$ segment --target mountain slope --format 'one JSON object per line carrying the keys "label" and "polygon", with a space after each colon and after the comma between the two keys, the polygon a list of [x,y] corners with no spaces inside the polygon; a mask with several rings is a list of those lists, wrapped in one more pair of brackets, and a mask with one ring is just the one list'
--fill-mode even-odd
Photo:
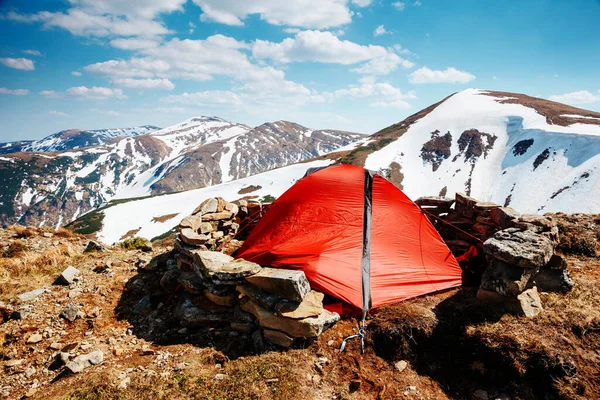
{"label": "mountain slope", "polygon": [[161,128],[149,125],[135,127],[93,130],[85,130],[73,129],[58,132],[36,141],[22,141],[6,143],[0,143],[0,154],[4,154],[20,152],[51,152],[71,150],[86,147],[94,146],[106,143],[118,137],[128,137],[151,133]]}
{"label": "mountain slope", "polygon": [[73,220],[82,214],[100,206],[112,199],[131,198],[193,189],[212,185],[265,171],[324,154],[361,138],[360,134],[338,131],[316,131],[288,122],[273,123],[267,133],[263,126],[253,129],[245,125],[230,122],[214,117],[200,117],[145,135],[117,138],[108,143],[80,150],[60,152],[6,154],[0,157],[0,212],[0,224],[20,223],[30,225],[48,224],[58,226]]}

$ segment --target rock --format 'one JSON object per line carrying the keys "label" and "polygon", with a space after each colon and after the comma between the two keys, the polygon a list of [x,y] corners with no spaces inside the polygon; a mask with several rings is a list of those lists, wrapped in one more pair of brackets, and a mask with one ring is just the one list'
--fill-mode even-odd
{"label": "rock", "polygon": [[168,293],[173,293],[176,289],[178,285],[178,281],[180,272],[177,266],[173,267],[171,265],[167,270],[162,277],[160,281],[160,286]]}
{"label": "rock", "polygon": [[403,360],[396,362],[394,365],[396,369],[400,372],[402,372],[406,369],[408,365],[407,361]]}
{"label": "rock", "polygon": [[550,292],[567,293],[572,289],[575,283],[566,269],[561,269],[547,268],[547,267],[541,269],[533,278],[529,285],[535,286],[544,292]]}
{"label": "rock", "polygon": [[23,293],[17,296],[21,301],[25,302],[30,301],[38,297],[46,291],[46,289],[45,288],[41,288],[29,292]]}
{"label": "rock", "polygon": [[218,271],[226,264],[234,260],[231,256],[219,252],[213,251],[199,251],[193,253],[194,264],[193,265],[195,271],[202,276],[209,277],[216,271]]}
{"label": "rock", "polygon": [[307,318],[299,320],[278,316],[268,311],[247,298],[243,298],[240,304],[241,309],[254,315],[257,319],[260,326],[265,328],[284,332],[293,337],[300,337],[309,338],[319,336],[323,331],[331,326],[339,320],[339,314],[324,310],[319,316]]}
{"label": "rock", "polygon": [[200,295],[204,293],[203,286],[203,282],[201,278],[194,272],[189,271],[185,271],[180,274],[178,279],[178,283],[189,293],[195,295]]}
{"label": "rock", "polygon": [[32,376],[36,373],[36,369],[34,367],[30,367],[26,370],[25,374],[25,378],[29,379]]}
{"label": "rock", "polygon": [[22,359],[12,359],[14,360],[9,360],[4,363],[5,367],[10,368],[16,367],[21,365],[22,364],[24,360]]}
{"label": "rock", "polygon": [[255,352],[259,354],[264,353],[267,349],[267,345],[265,342],[265,340],[263,335],[262,330],[258,329],[251,336],[251,337],[255,351]]}
{"label": "rock", "polygon": [[195,232],[198,232],[202,224],[202,219],[201,215],[191,215],[186,217],[180,222],[179,227],[180,231],[181,230],[185,228],[188,228]]}
{"label": "rock", "polygon": [[244,311],[238,306],[236,305],[234,309],[233,318],[234,320],[231,324],[231,328],[236,331],[240,332],[251,333],[255,331],[257,326],[254,318],[251,314]]}
{"label": "rock", "polygon": [[222,231],[215,231],[211,233],[211,237],[214,239],[219,239],[224,237],[224,232]]}
{"label": "rock", "polygon": [[193,328],[213,325],[223,323],[230,323],[232,320],[232,313],[230,309],[217,306],[212,303],[209,305],[204,304],[202,308],[198,307],[190,298],[184,298],[178,305],[175,310],[176,317],[179,319],[180,323],[183,327]]}
{"label": "rock", "polygon": [[192,213],[192,215],[200,214],[201,216],[208,213],[213,213],[217,212],[218,202],[218,200],[214,198],[209,198],[201,203]]}
{"label": "rock", "polygon": [[183,241],[187,244],[194,246],[198,246],[203,245],[210,239],[210,235],[203,234],[199,234],[189,228],[183,228],[180,232],[180,236]]}
{"label": "rock", "polygon": [[286,348],[290,347],[294,343],[294,338],[290,337],[285,333],[279,331],[264,329],[263,332],[264,336],[270,343]]}
{"label": "rock", "polygon": [[493,222],[497,224],[503,229],[507,228],[512,226],[513,221],[518,220],[521,214],[512,208],[508,207],[496,207],[498,208],[493,208],[490,212],[489,216]]}
{"label": "rock", "polygon": [[223,281],[238,280],[242,280],[261,271],[262,267],[258,264],[241,259],[234,260],[223,265],[218,269],[208,271],[209,276],[213,277],[217,280]]}
{"label": "rock", "polygon": [[449,209],[455,201],[454,199],[447,197],[429,196],[425,196],[417,199],[415,203],[420,206],[427,206],[447,208]]}
{"label": "rock", "polygon": [[149,295],[145,295],[147,296],[142,297],[138,303],[136,305],[133,310],[133,313],[138,314],[144,314],[148,313],[151,309],[151,298]]}
{"label": "rock", "polygon": [[518,301],[520,306],[520,312],[527,317],[534,317],[543,311],[543,309],[539,295],[536,287],[527,290],[517,296]]}
{"label": "rock", "polygon": [[51,344],[49,348],[52,350],[56,350],[54,351],[60,350],[63,346],[63,344],[59,342],[55,342],[51,343]]}
{"label": "rock", "polygon": [[473,392],[472,399],[475,400],[489,400],[489,396],[486,390],[476,390]]}
{"label": "rock", "polygon": [[105,252],[106,248],[97,242],[95,241],[90,240],[87,245],[83,252],[85,253],[90,252]]}
{"label": "rock", "polygon": [[143,271],[156,271],[158,268],[158,261],[150,256],[146,255],[144,255],[139,257],[135,264],[136,268]]}
{"label": "rock", "polygon": [[69,285],[73,283],[76,279],[77,276],[81,274],[80,270],[72,266],[69,266],[63,271],[57,279],[56,278],[55,284],[64,285]]}
{"label": "rock", "polygon": [[320,315],[323,310],[323,302],[324,294],[316,291],[310,291],[304,298],[301,303],[290,301],[286,299],[276,304],[275,308],[275,312],[279,315],[290,318],[297,319],[301,319],[309,317],[314,317]]}
{"label": "rock", "polygon": [[206,298],[217,305],[230,307],[235,305],[238,301],[239,295],[235,290],[221,291],[210,290],[206,290],[204,294]]}
{"label": "rock", "polygon": [[551,217],[547,216],[531,214],[523,214],[517,221],[530,224],[543,228],[543,230],[548,231],[552,229],[552,227],[556,225]]}
{"label": "rock", "polygon": [[280,296],[292,301],[301,302],[310,290],[310,285],[303,271],[281,269],[269,268],[264,268],[255,275],[245,278],[248,282],[269,292]]}
{"label": "rock", "polygon": [[227,375],[225,374],[219,373],[215,375],[215,380],[223,380],[227,378]]}
{"label": "rock", "polygon": [[539,268],[522,268],[511,265],[499,260],[492,259],[484,272],[481,279],[481,287],[486,290],[494,291],[505,296],[516,296],[525,290],[532,277],[538,272]]}
{"label": "rock", "polygon": [[131,381],[131,378],[129,377],[127,377],[120,381],[120,382],[117,387],[118,389],[122,390],[126,389],[129,385]]}
{"label": "rock", "polygon": [[40,342],[43,340],[43,336],[40,334],[32,334],[27,340],[26,344],[35,344]]}
{"label": "rock", "polygon": [[203,222],[204,221],[215,221],[231,219],[233,217],[233,213],[230,211],[220,211],[222,212],[211,213],[202,215]]}
{"label": "rock", "polygon": [[491,211],[492,209],[500,207],[501,206],[497,204],[492,202],[488,202],[478,201],[474,206],[475,209],[479,211]]}
{"label": "rock", "polygon": [[62,311],[59,316],[65,319],[70,322],[72,322],[77,318],[79,311],[79,307],[72,303],[70,303],[66,305],[66,306]]}
{"label": "rock", "polygon": [[542,267],[548,263],[554,251],[552,242],[546,237],[530,231],[519,231],[513,228],[509,228],[495,233],[493,237],[484,242],[483,249],[486,255],[523,268]]}
{"label": "rock", "polygon": [[236,287],[236,290],[242,294],[249,297],[249,298],[262,307],[269,311],[273,311],[275,309],[275,305],[283,299],[277,295],[267,292],[253,285],[246,284],[244,285],[240,285]]}
{"label": "rock", "polygon": [[65,366],[67,370],[73,373],[78,373],[91,366],[99,364],[103,362],[104,356],[103,352],[99,350],[94,351],[85,355],[81,355],[77,357],[71,361],[67,362]]}

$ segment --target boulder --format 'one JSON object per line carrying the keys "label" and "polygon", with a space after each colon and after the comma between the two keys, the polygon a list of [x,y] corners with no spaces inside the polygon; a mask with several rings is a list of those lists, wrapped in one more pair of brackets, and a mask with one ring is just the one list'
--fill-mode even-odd
{"label": "boulder", "polygon": [[58,276],[55,282],[55,284],[64,285],[68,285],[72,284],[75,280],[77,276],[81,274],[80,270],[72,266],[69,266]]}
{"label": "boulder", "polygon": [[508,207],[496,207],[498,208],[493,208],[490,212],[489,216],[493,222],[497,224],[503,229],[507,228],[512,226],[513,221],[517,220],[521,216],[518,212],[512,208]]}
{"label": "boulder", "polygon": [[70,303],[65,306],[65,307],[62,311],[59,316],[70,322],[74,322],[77,317],[79,312],[79,307],[74,304]]}
{"label": "boulder", "polygon": [[489,257],[498,259],[510,264],[524,268],[541,267],[547,264],[552,256],[554,251],[553,243],[546,237],[531,231],[520,231],[514,228],[509,228],[498,232],[491,238],[485,241],[483,245],[484,253]]}
{"label": "boulder", "polygon": [[517,298],[520,307],[519,312],[523,315],[527,317],[534,317],[543,311],[543,309],[539,295],[536,287],[526,290],[517,296]]}
{"label": "boulder", "polygon": [[224,265],[234,260],[231,256],[219,252],[213,251],[198,251],[192,253],[194,262],[193,266],[195,271],[202,276],[208,277],[212,275],[215,271],[219,271]]}
{"label": "boulder", "polygon": [[201,226],[202,222],[202,216],[200,215],[193,215],[185,217],[180,223],[179,226],[180,230],[187,228],[188,228],[195,232],[198,232]]}
{"label": "boulder", "polygon": [[293,337],[300,338],[310,338],[319,336],[325,330],[339,320],[340,316],[336,313],[323,310],[319,316],[302,319],[294,319],[279,316],[263,308],[249,299],[245,297],[240,304],[241,309],[254,315],[257,319],[261,327],[284,332]]}
{"label": "boulder", "polygon": [[92,241],[90,240],[87,245],[83,252],[85,253],[90,252],[105,252],[106,250],[106,248],[97,242],[96,241]]}
{"label": "boulder", "polygon": [[567,269],[561,269],[547,268],[547,267],[541,269],[533,278],[530,285],[538,287],[542,292],[550,292],[567,293],[572,289],[575,283]]}
{"label": "boulder", "polygon": [[521,216],[517,221],[530,224],[543,228],[543,230],[547,231],[551,230],[552,227],[556,225],[550,216],[546,216],[531,214],[526,214]]}
{"label": "boulder", "polygon": [[199,234],[194,231],[190,228],[183,228],[180,232],[180,237],[185,243],[190,245],[197,246],[203,245],[210,239],[210,235],[203,234]]}
{"label": "boulder", "polygon": [[203,221],[215,221],[231,219],[233,217],[233,213],[230,211],[222,211],[220,212],[204,214],[202,216]]}
{"label": "boulder", "polygon": [[490,261],[489,265],[484,272],[481,281],[481,287],[486,290],[494,291],[505,296],[516,296],[525,290],[529,281],[538,272],[539,268],[522,268],[511,265],[499,260],[494,259]]}
{"label": "boulder", "polygon": [[259,272],[245,279],[249,282],[269,292],[280,296],[292,301],[301,302],[310,290],[310,285],[303,271],[269,268],[264,268]]}
{"label": "boulder", "polygon": [[81,355],[70,361],[66,363],[66,369],[73,373],[78,373],[89,367],[93,365],[97,365],[103,362],[104,356],[103,351],[98,350],[85,355]]}
{"label": "boulder", "polygon": [[[183,298],[175,309],[175,314],[183,327],[193,328],[225,323],[231,323],[232,319],[232,313],[230,309],[217,306],[207,300],[199,305],[195,304],[190,298]],[[197,299],[196,303],[202,302],[202,299]]]}
{"label": "boulder", "polygon": [[294,342],[294,338],[287,335],[286,333],[274,330],[265,329],[263,332],[264,337],[271,343],[282,347],[287,348],[291,346]]}
{"label": "boulder", "polygon": [[294,319],[301,319],[311,317],[315,317],[321,314],[323,310],[323,302],[324,294],[316,291],[310,291],[304,298],[301,303],[291,301],[286,299],[281,301],[275,305],[275,312],[279,315]]}
{"label": "boulder", "polygon": [[203,280],[199,275],[192,271],[186,271],[179,274],[178,282],[185,291],[191,294],[196,295],[201,295],[203,292]]}
{"label": "boulder", "polygon": [[253,301],[269,311],[274,311],[276,304],[283,299],[277,295],[267,292],[253,285],[246,284],[244,285],[240,285],[236,287],[236,290],[242,294],[248,297]]}
{"label": "boulder", "polygon": [[209,198],[201,203],[192,213],[192,215],[200,214],[201,216],[208,213],[213,213],[217,212],[218,202],[218,200],[214,198]]}

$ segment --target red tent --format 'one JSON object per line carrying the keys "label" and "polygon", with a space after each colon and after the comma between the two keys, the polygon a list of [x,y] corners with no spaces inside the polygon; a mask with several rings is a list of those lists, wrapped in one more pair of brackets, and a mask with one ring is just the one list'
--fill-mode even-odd
{"label": "red tent", "polygon": [[250,234],[237,256],[263,265],[303,270],[313,288],[331,295],[363,310],[365,314],[369,309],[460,285],[462,271],[454,257],[426,216],[404,193],[383,177],[364,168],[348,165],[336,165],[308,173],[274,202]]}

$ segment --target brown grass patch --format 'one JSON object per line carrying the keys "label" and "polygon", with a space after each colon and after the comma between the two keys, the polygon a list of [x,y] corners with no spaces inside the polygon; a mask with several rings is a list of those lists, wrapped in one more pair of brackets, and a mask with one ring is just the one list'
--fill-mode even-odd
{"label": "brown grass patch", "polygon": [[238,193],[238,194],[242,195],[250,193],[261,189],[263,187],[259,185],[250,185],[239,190]]}
{"label": "brown grass patch", "polygon": [[134,237],[141,229],[142,228],[137,228],[139,229],[133,229],[128,231],[123,235],[121,236],[119,240],[124,240],[128,238]]}
{"label": "brown grass patch", "polygon": [[16,225],[8,227],[10,231],[11,229],[15,234],[17,238],[29,238],[37,235],[38,233],[37,229],[32,227],[27,227]]}
{"label": "brown grass patch", "polygon": [[61,272],[68,264],[75,264],[82,254],[72,246],[68,244],[62,244],[55,247],[51,247],[41,252],[27,250],[20,253],[11,258],[0,258],[0,298],[8,298],[13,297],[17,294],[38,288],[43,285],[50,284],[56,277],[57,273]]}
{"label": "brown grass patch", "polygon": [[163,223],[177,216],[180,213],[171,213],[173,214],[168,214],[152,218],[152,222],[159,223]]}
{"label": "brown grass patch", "polygon": [[2,257],[4,257],[8,258],[13,257],[23,252],[27,249],[27,245],[26,244],[23,240],[19,239],[18,239],[9,244],[9,245],[6,249],[2,254]]}

